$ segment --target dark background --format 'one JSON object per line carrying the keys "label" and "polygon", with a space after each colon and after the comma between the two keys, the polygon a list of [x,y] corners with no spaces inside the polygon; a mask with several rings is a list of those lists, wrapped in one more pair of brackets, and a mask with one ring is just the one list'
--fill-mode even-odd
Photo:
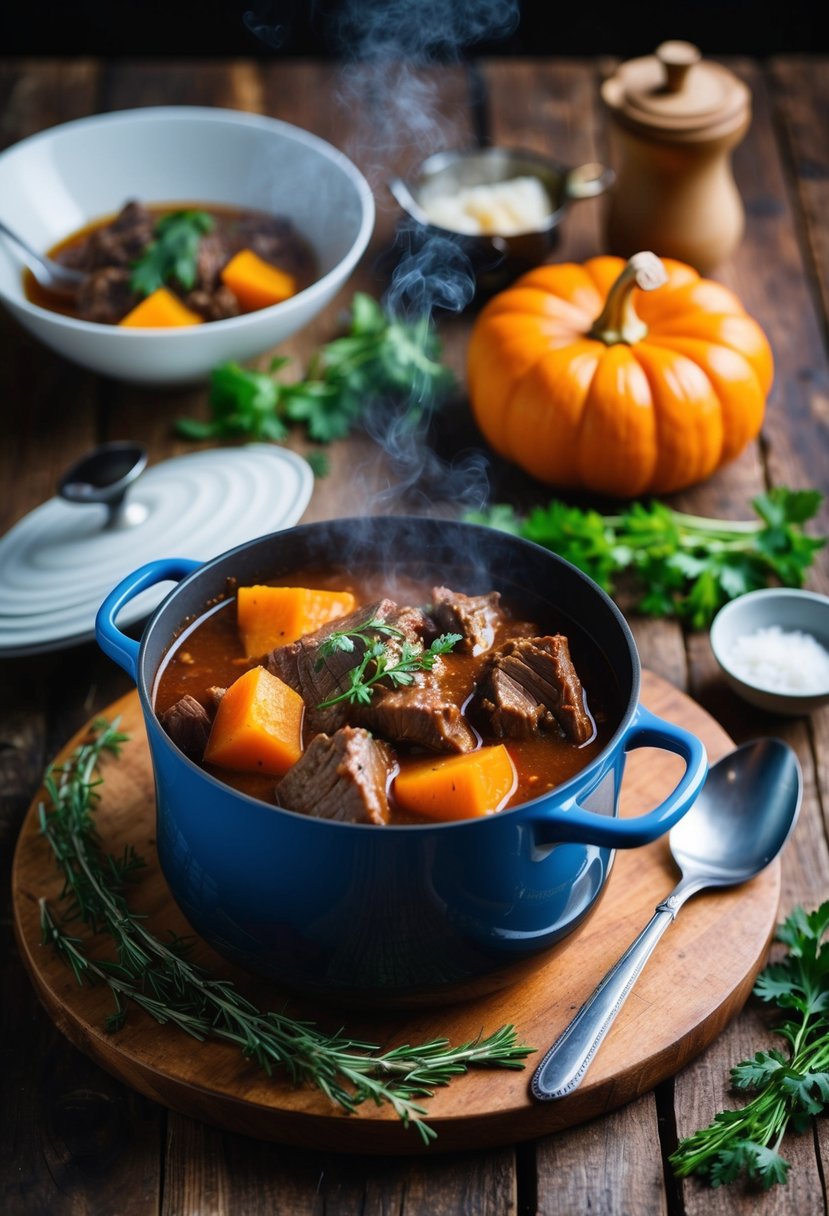
{"label": "dark background", "polygon": [[[819,52],[827,49],[825,6],[816,0],[698,0],[650,2],[619,0],[612,4],[551,0],[109,0],[3,0],[0,16],[0,55],[207,56],[291,56],[362,57],[378,45],[368,34],[372,21],[392,48],[414,58],[445,60],[487,54],[545,55],[648,54],[665,38],[684,38],[696,43],[705,54],[743,54],[763,57],[778,53]],[[448,35],[441,32],[444,17],[451,28]]]}

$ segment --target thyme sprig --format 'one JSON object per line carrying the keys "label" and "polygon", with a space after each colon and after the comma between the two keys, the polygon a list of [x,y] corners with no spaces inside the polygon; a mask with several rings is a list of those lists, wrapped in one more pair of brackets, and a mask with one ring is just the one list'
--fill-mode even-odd
{"label": "thyme sprig", "polygon": [[[381,1053],[377,1045],[319,1031],[313,1024],[275,1011],[261,1012],[228,981],[215,979],[188,959],[189,942],[175,936],[162,943],[129,907],[124,891],[145,863],[130,846],[118,858],[104,851],[95,825],[94,812],[99,799],[99,765],[103,755],[117,756],[126,737],[113,722],[98,721],[90,738],[77,748],[63,766],[50,766],[44,777],[45,800],[39,804],[39,825],[55,856],[65,884],[59,900],[66,906],[62,916],[56,916],[45,898],[39,901],[42,937],[71,968],[79,984],[105,983],[114,998],[115,1008],[105,1024],[111,1033],[123,1027],[131,1001],[161,1024],[170,1023],[199,1040],[216,1039],[232,1044],[269,1074],[283,1067],[293,1083],[315,1086],[347,1114],[369,1099],[378,1106],[389,1105],[406,1126],[414,1125],[427,1145],[437,1134],[424,1120],[426,1110],[419,1101],[475,1066],[520,1069],[532,1049],[518,1044],[511,1024],[454,1047],[442,1037],[418,1046],[403,1045]],[[91,958],[83,937],[68,931],[71,922],[81,922],[95,933],[106,932],[115,944],[115,959]]]}
{"label": "thyme sprig", "polygon": [[[451,651],[462,638],[461,633],[443,633],[426,648],[407,639],[402,632],[387,624],[380,618],[372,617],[356,629],[344,632],[334,631],[321,643],[316,668],[320,668],[326,658],[338,652],[353,653],[359,640],[365,647],[361,660],[348,673],[348,686],[346,690],[320,703],[317,708],[325,708],[342,702],[370,704],[375,686],[382,680],[387,680],[393,688],[410,685],[416,672],[432,670],[438,657]],[[378,635],[395,640],[402,640],[398,651],[392,650]]]}

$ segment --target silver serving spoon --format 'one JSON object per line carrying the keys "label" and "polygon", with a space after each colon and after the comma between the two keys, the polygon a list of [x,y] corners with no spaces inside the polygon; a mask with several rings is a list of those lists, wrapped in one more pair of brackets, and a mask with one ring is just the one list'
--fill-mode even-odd
{"label": "silver serving spoon", "polygon": [[544,1101],[563,1097],[577,1088],[653,950],[685,901],[701,889],[742,884],[763,870],[780,852],[796,822],[802,796],[802,775],[796,755],[788,745],[778,739],[766,738],[742,745],[713,765],[695,805],[669,832],[670,851],[683,876],[672,892],[658,905],[650,922],[608,973],[543,1058],[531,1081],[533,1096]]}
{"label": "silver serving spoon", "polygon": [[0,220],[0,233],[14,242],[19,249],[22,260],[42,287],[54,293],[73,297],[86,276],[82,272],[68,268],[45,255],[37,252],[22,238]]}

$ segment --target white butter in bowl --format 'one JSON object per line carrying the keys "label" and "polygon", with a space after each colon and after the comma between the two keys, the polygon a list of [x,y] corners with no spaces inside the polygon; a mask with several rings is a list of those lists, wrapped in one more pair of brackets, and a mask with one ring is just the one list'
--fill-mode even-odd
{"label": "white butter in bowl", "polygon": [[536,177],[527,175],[493,183],[463,187],[449,192],[423,190],[419,204],[430,222],[447,230],[470,235],[492,235],[511,236],[543,229],[554,209],[552,201],[542,182]]}

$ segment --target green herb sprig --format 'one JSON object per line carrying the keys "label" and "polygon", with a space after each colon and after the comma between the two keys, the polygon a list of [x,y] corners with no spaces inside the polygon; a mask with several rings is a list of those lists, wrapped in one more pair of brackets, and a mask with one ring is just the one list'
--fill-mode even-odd
{"label": "green herb sprig", "polygon": [[[425,648],[406,639],[404,633],[372,616],[358,628],[346,632],[334,631],[320,644],[317,670],[323,665],[325,658],[339,652],[353,653],[359,640],[365,647],[361,660],[348,674],[349,686],[345,691],[320,703],[318,708],[324,708],[343,702],[363,704],[370,704],[376,685],[385,678],[393,688],[410,685],[416,672],[432,670],[438,657],[450,652],[462,638],[462,634],[446,633],[441,635]],[[393,651],[377,634],[390,639],[402,639],[399,650]]]}
{"label": "green herb sprig", "polygon": [[775,1031],[787,1044],[788,1054],[775,1049],[757,1052],[752,1060],[740,1063],[730,1071],[734,1088],[757,1094],[744,1108],[719,1112],[711,1124],[681,1141],[669,1160],[678,1176],[698,1175],[714,1187],[733,1182],[742,1177],[760,1184],[764,1189],[787,1182],[790,1165],[779,1153],[787,1128],[803,1132],[814,1117],[829,1108],[829,945],[821,943],[829,925],[829,901],[809,914],[798,906],[777,930],[777,939],[789,947],[784,961],[767,966],[758,977],[753,991],[759,998],[793,1015]]}
{"label": "green herb sprig", "polygon": [[779,487],[757,496],[751,504],[759,520],[738,522],[693,516],[672,510],[660,502],[634,503],[618,515],[606,515],[553,500],[546,506],[536,508],[522,519],[507,505],[497,505],[484,512],[468,513],[465,518],[516,534],[544,546],[580,567],[611,595],[615,592],[619,575],[629,576],[639,612],[655,617],[676,616],[696,628],[706,627],[723,604],[743,593],[775,584],[802,587],[806,572],[827,537],[806,535],[802,525],[816,515],[824,496],[816,490],[795,490]]}
{"label": "green herb sprig", "polygon": [[[130,909],[124,892],[144,864],[130,847],[118,858],[103,851],[93,816],[99,797],[98,767],[104,755],[117,756],[127,737],[113,724],[99,721],[90,739],[78,747],[64,765],[48,769],[43,780],[47,798],[39,805],[39,825],[54,854],[64,880],[64,916],[56,917],[45,898],[39,901],[43,942],[52,946],[73,971],[78,983],[106,983],[116,1006],[106,1025],[111,1033],[123,1027],[129,1002],[137,1005],[161,1024],[171,1024],[199,1040],[216,1039],[232,1044],[269,1074],[283,1067],[293,1083],[315,1086],[345,1113],[352,1113],[366,1100],[391,1107],[406,1126],[415,1127],[427,1145],[437,1133],[424,1121],[425,1109],[419,1101],[475,1066],[520,1070],[532,1049],[518,1044],[513,1026],[504,1025],[493,1034],[454,1046],[441,1037],[418,1046],[403,1045],[387,1051],[340,1034],[325,1035],[312,1024],[273,1011],[261,1012],[229,982],[215,979],[187,959],[189,943],[175,936],[162,943]],[[83,939],[67,927],[77,921],[112,938],[117,953],[114,959],[91,958]]]}
{"label": "green herb sprig", "polygon": [[425,410],[440,401],[453,384],[453,376],[440,361],[439,343],[427,317],[409,323],[386,315],[378,303],[363,292],[354,295],[348,333],[324,345],[313,358],[303,379],[286,383],[275,378],[291,361],[284,357],[272,359],[268,372],[247,369],[234,362],[222,364],[212,373],[209,397],[210,420],[180,419],[175,426],[179,434],[190,439],[242,437],[280,441],[286,437],[290,422],[303,425],[311,441],[324,444],[343,438],[363,419],[368,408],[377,402],[403,402],[413,424]]}
{"label": "green herb sprig", "polygon": [[198,249],[202,237],[214,228],[214,220],[207,212],[192,209],[175,211],[163,217],[154,225],[154,238],[132,269],[130,284],[133,291],[146,296],[168,283],[175,282],[186,291],[192,290],[196,283]]}

